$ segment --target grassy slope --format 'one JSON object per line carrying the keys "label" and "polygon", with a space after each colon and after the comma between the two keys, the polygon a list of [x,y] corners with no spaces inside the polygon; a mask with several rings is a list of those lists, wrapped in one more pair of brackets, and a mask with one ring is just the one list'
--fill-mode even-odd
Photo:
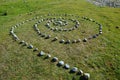
{"label": "grassy slope", "polygon": [[[18,30],[18,35],[23,39],[24,39],[29,42],[34,42],[33,44],[41,49],[55,56],[57,56],[61,59],[73,66],[75,65],[76,66],[86,72],[89,72],[91,75],[91,80],[118,80],[120,79],[119,74],[120,76],[120,53],[120,47],[119,49],[120,43],[120,29],[116,29],[115,26],[119,25],[120,27],[120,21],[119,23],[120,17],[120,9],[118,8],[111,8],[105,7],[103,8],[92,5],[88,3],[83,0],[78,0],[72,1],[74,0],[65,1],[67,0],[60,0],[62,1],[56,0],[52,1],[50,0],[44,1],[46,0],[27,0],[27,3],[25,3],[20,0],[11,0],[7,2],[1,0],[0,7],[0,15],[5,11],[9,11],[7,16],[0,16],[0,78],[2,80],[22,80],[20,79],[27,80],[71,80],[74,76],[77,80],[80,77],[73,75],[75,74],[70,74],[62,68],[58,68],[55,64],[49,62],[49,60],[43,60],[43,59],[36,56],[37,53],[33,53],[32,51],[22,47],[14,42],[8,34],[11,27],[12,26],[17,23],[22,21],[23,20],[31,18],[34,16],[41,14],[53,13],[57,13],[62,14],[62,13],[75,14],[82,16],[87,16],[94,19],[99,22],[103,24],[104,28],[103,27],[103,32],[104,34],[96,39],[84,44],[82,43],[77,44],[73,45],[63,45],[56,43],[57,45],[53,44],[55,43],[50,43],[50,41],[44,41],[44,39],[40,39],[37,35],[35,35],[31,27],[26,34],[29,34],[29,32],[33,33],[27,38],[21,35],[21,30],[16,29],[16,33]],[[27,12],[29,12],[31,11],[35,13],[28,15]],[[26,27],[32,25],[32,23],[28,24],[30,25],[25,25]],[[33,40],[30,36],[34,36]]]}

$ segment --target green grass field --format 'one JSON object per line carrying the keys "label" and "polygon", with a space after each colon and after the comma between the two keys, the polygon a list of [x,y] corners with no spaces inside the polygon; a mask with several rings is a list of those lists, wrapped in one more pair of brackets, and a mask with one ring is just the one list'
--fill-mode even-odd
{"label": "green grass field", "polygon": [[[65,61],[65,63],[68,63],[72,67],[76,66],[77,67],[85,72],[90,73],[90,80],[120,80],[120,25],[120,8],[100,7],[99,7],[87,2],[86,0],[67,0],[69,1],[63,0],[0,0],[0,80],[81,80],[79,75],[69,73],[69,70],[66,70],[61,67],[57,67],[56,64],[51,62],[50,59],[45,59],[44,61],[44,57],[39,57],[37,56],[38,52],[34,52],[30,49],[28,49],[12,39],[11,35],[9,35],[9,30],[10,32],[11,27],[27,19],[30,19],[37,16],[47,15],[48,13],[55,14],[70,14],[77,15],[81,17],[86,16],[95,20],[103,25],[103,34],[98,37],[99,38],[93,39],[85,43],[81,42],[77,44],[68,44],[68,45],[57,43],[59,42],[51,42],[50,40],[46,40],[38,36],[34,30],[33,29],[33,25],[37,20],[36,21],[32,21],[25,24],[20,27],[15,29],[15,33],[18,35],[21,40],[24,40],[30,43],[39,48],[39,51],[43,50],[43,51],[52,55],[52,57],[56,56],[57,57],[61,60]],[[86,21],[81,23],[83,24],[82,25],[80,29],[84,30],[83,31],[91,29],[92,34],[96,33],[96,29],[94,24],[93,24]],[[64,33],[65,37],[70,38],[78,38],[79,36],[83,38],[85,36],[89,35],[89,33],[86,33],[81,36],[78,31],[79,31],[79,29],[72,32]],[[55,33],[50,31],[46,28],[41,26],[45,24],[43,23],[38,27],[43,31],[58,37],[63,38],[60,34],[62,33]],[[7,15],[3,14],[7,13]],[[88,27],[86,26],[90,26],[90,28]],[[118,28],[115,27],[118,26]]]}

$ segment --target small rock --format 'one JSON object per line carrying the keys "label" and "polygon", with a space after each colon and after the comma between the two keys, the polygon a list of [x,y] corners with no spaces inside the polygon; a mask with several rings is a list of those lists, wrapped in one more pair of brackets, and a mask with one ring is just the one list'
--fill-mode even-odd
{"label": "small rock", "polygon": [[24,42],[23,46],[27,46],[29,44],[26,42]]}
{"label": "small rock", "polygon": [[73,40],[72,43],[76,43],[77,41],[78,40]]}
{"label": "small rock", "polygon": [[58,66],[63,66],[64,65],[64,61],[59,61],[58,64]]}
{"label": "small rock", "polygon": [[55,56],[52,60],[52,62],[57,62],[58,60],[57,56],[56,58]]}
{"label": "small rock", "polygon": [[83,42],[87,42],[87,38],[85,38],[84,37]]}
{"label": "small rock", "polygon": [[33,45],[30,44],[28,47],[29,49],[33,49]]}
{"label": "small rock", "polygon": [[22,44],[26,42],[23,40],[19,43]]}
{"label": "small rock", "polygon": [[48,37],[47,35],[45,39],[49,39],[51,36],[52,35],[48,35]]}
{"label": "small rock", "polygon": [[36,48],[32,51],[38,51],[38,48]]}
{"label": "small rock", "polygon": [[99,34],[102,34],[102,31],[99,31]]}
{"label": "small rock", "polygon": [[77,74],[79,75],[83,75],[83,71],[81,70],[79,70]]}
{"label": "small rock", "polygon": [[42,51],[38,53],[38,56],[44,56],[46,54]]}
{"label": "small rock", "polygon": [[56,37],[52,40],[54,41],[58,40],[58,37]]}
{"label": "small rock", "polygon": [[52,56],[49,54],[47,54],[46,58],[50,58]]}
{"label": "small rock", "polygon": [[73,67],[70,71],[72,73],[74,73],[78,71],[78,68],[77,67]]}
{"label": "small rock", "polygon": [[68,44],[72,41],[68,40],[64,43]]}
{"label": "small rock", "polygon": [[97,36],[95,35],[93,35],[93,38],[97,38]]}
{"label": "small rock", "polygon": [[64,68],[67,69],[69,69],[71,67],[67,64],[65,64]]}
{"label": "small rock", "polygon": [[62,39],[63,40],[58,41],[61,43],[64,43],[66,41]]}
{"label": "small rock", "polygon": [[45,37],[47,35],[43,34],[42,33],[41,37]]}
{"label": "small rock", "polygon": [[88,80],[90,78],[90,74],[88,73],[84,73],[83,75],[83,79],[86,80]]}
{"label": "small rock", "polygon": [[82,41],[80,40],[82,39],[79,39],[78,38],[77,43]]}

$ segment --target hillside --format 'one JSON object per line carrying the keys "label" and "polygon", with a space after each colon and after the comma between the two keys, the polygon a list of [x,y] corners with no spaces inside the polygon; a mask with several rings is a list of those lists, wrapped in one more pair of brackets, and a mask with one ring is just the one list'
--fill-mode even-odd
{"label": "hillside", "polygon": [[[70,71],[73,67],[77,67],[79,71],[80,69],[85,73],[90,73],[90,80],[120,80],[120,23],[120,8],[106,7],[97,6],[92,4],[85,0],[68,0],[70,1],[62,0],[21,0],[0,0],[0,80],[83,80],[80,74],[78,76],[77,72],[71,74]],[[71,69],[65,69],[64,64],[69,64]],[[57,65],[59,61],[64,61],[64,63],[62,66]],[[58,57],[58,61],[52,62],[53,57]],[[40,51],[46,52],[43,56],[39,56],[41,55]],[[100,29],[102,25],[102,34],[100,34]],[[77,42],[79,38],[81,42]],[[37,25],[36,29],[35,27],[36,23]],[[25,40],[26,44],[23,44]],[[9,31],[13,31],[13,33]],[[83,40],[86,39],[88,40]]]}

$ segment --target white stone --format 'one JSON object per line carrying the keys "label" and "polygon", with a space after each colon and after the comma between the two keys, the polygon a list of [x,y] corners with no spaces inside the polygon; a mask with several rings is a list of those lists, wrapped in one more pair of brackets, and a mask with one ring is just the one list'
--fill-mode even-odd
{"label": "white stone", "polygon": [[78,69],[77,67],[73,67],[71,70],[71,72],[75,73],[76,71],[77,73]]}
{"label": "white stone", "polygon": [[63,66],[64,65],[64,61],[59,61],[58,64],[59,66]]}
{"label": "white stone", "polygon": [[39,56],[44,56],[45,54],[45,52],[41,51],[39,54]]}
{"label": "white stone", "polygon": [[52,61],[55,62],[59,61],[58,60],[58,58],[57,57],[53,57]]}
{"label": "white stone", "polygon": [[69,69],[71,67],[67,64],[65,64],[64,68],[67,69]]}
{"label": "white stone", "polygon": [[47,54],[47,58],[50,58],[52,56],[49,54]]}
{"label": "white stone", "polygon": [[88,73],[84,73],[83,77],[84,77],[85,80],[88,80],[90,78],[90,74]]}
{"label": "white stone", "polygon": [[30,49],[34,48],[32,47],[34,46],[30,44],[28,47]]}

